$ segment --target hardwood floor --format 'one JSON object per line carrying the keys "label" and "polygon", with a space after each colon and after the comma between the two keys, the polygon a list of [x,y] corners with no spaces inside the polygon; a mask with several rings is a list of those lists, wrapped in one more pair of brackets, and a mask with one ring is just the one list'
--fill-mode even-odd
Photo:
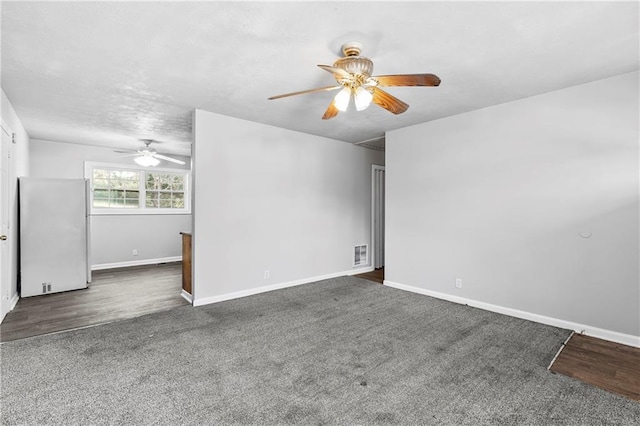
{"label": "hardwood floor", "polygon": [[551,367],[551,371],[572,377],[601,388],[627,397],[640,402],[640,349],[579,334],[574,334],[560,353]]}
{"label": "hardwood floor", "polygon": [[355,275],[353,276],[360,278],[372,281],[381,284],[383,284],[384,278],[384,268],[380,268],[373,271],[361,274]]}
{"label": "hardwood floor", "polygon": [[0,327],[0,342],[8,341],[43,334],[125,319],[190,304],[181,295],[182,270],[180,261],[173,263],[94,271],[91,284],[88,289],[78,290],[20,299],[13,311],[7,314]]}

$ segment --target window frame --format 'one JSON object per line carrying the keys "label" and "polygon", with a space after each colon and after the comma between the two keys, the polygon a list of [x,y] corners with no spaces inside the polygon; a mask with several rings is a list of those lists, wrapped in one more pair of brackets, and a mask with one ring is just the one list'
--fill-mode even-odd
{"label": "window frame", "polygon": [[[190,170],[186,169],[172,168],[144,167],[111,163],[94,162],[84,161],[84,177],[89,181],[88,192],[88,205],[91,215],[180,215],[191,214],[191,175]],[[93,169],[119,170],[134,171],[139,174],[139,184],[138,191],[139,195],[140,207],[134,208],[117,208],[111,207],[99,208],[93,207],[93,196],[94,192],[93,181]],[[184,208],[150,208],[146,207],[146,181],[148,172],[153,173],[162,173],[181,174],[185,176],[184,181]]]}

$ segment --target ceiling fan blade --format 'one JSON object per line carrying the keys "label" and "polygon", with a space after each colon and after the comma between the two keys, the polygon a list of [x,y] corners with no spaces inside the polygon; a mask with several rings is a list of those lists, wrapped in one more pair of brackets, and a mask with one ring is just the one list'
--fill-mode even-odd
{"label": "ceiling fan blade", "polygon": [[157,154],[157,153],[152,156],[154,157],[163,160],[171,162],[182,165],[186,164],[185,163],[185,162],[180,160],[169,157],[159,154]]}
{"label": "ceiling fan blade", "polygon": [[[139,156],[141,154],[137,153],[130,153],[132,154],[123,155],[119,155],[118,158],[123,158]],[[122,152],[121,150],[120,152]]]}
{"label": "ceiling fan blade", "polygon": [[339,111],[336,107],[335,104],[335,99],[332,101],[322,117],[323,120],[327,120],[333,118],[338,115]]}
{"label": "ceiling fan blade", "polygon": [[135,150],[115,150],[112,152],[117,153],[136,153],[139,151]]}
{"label": "ceiling fan blade", "polygon": [[332,74],[337,78],[345,78],[349,79],[352,77],[351,74],[343,69],[336,67],[325,65],[318,65],[320,68]]}
{"label": "ceiling fan blade", "polygon": [[376,104],[385,109],[395,114],[400,114],[404,112],[408,109],[409,105],[388,93],[376,87],[370,87],[373,93],[373,97],[372,101]]}
{"label": "ceiling fan blade", "polygon": [[404,75],[391,75],[373,76],[372,78],[378,81],[378,87],[393,86],[438,86],[441,81],[439,77],[433,74],[408,74]]}
{"label": "ceiling fan blade", "polygon": [[336,86],[330,86],[319,88],[295,92],[269,97],[268,100],[273,100],[291,96],[304,94],[311,93],[341,89],[343,87],[340,85]]}

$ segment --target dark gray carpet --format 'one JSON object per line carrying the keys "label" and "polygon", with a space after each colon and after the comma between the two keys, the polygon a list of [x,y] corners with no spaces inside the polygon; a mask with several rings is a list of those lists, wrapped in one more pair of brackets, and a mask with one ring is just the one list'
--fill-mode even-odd
{"label": "dark gray carpet", "polygon": [[396,424],[458,425],[501,424],[548,425],[552,424],[627,425],[640,423],[640,404],[545,369],[570,331],[504,316],[382,286],[353,277],[344,277],[197,308],[185,307],[101,326],[1,344],[1,424],[40,425],[122,425],[329,424],[352,425]]}

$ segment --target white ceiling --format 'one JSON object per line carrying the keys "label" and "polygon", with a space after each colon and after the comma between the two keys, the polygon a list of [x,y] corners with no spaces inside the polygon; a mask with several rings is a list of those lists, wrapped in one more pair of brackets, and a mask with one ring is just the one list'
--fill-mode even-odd
{"label": "white ceiling", "polygon": [[[152,138],[164,142],[159,151],[184,155],[190,152],[192,112],[195,108],[354,143],[382,137],[386,131],[628,72],[638,70],[638,2],[289,2],[114,2],[2,2],[2,85],[31,138],[125,148],[140,147],[139,138]],[[330,64],[340,56],[340,45],[353,39],[364,43],[363,55],[375,61],[374,74],[435,73],[443,80],[439,88],[388,88],[389,92],[410,104],[409,111],[397,117],[374,105],[363,112],[348,111],[327,122],[320,119],[335,92],[326,92],[268,101],[269,96],[333,84],[332,76],[315,65]]]}

